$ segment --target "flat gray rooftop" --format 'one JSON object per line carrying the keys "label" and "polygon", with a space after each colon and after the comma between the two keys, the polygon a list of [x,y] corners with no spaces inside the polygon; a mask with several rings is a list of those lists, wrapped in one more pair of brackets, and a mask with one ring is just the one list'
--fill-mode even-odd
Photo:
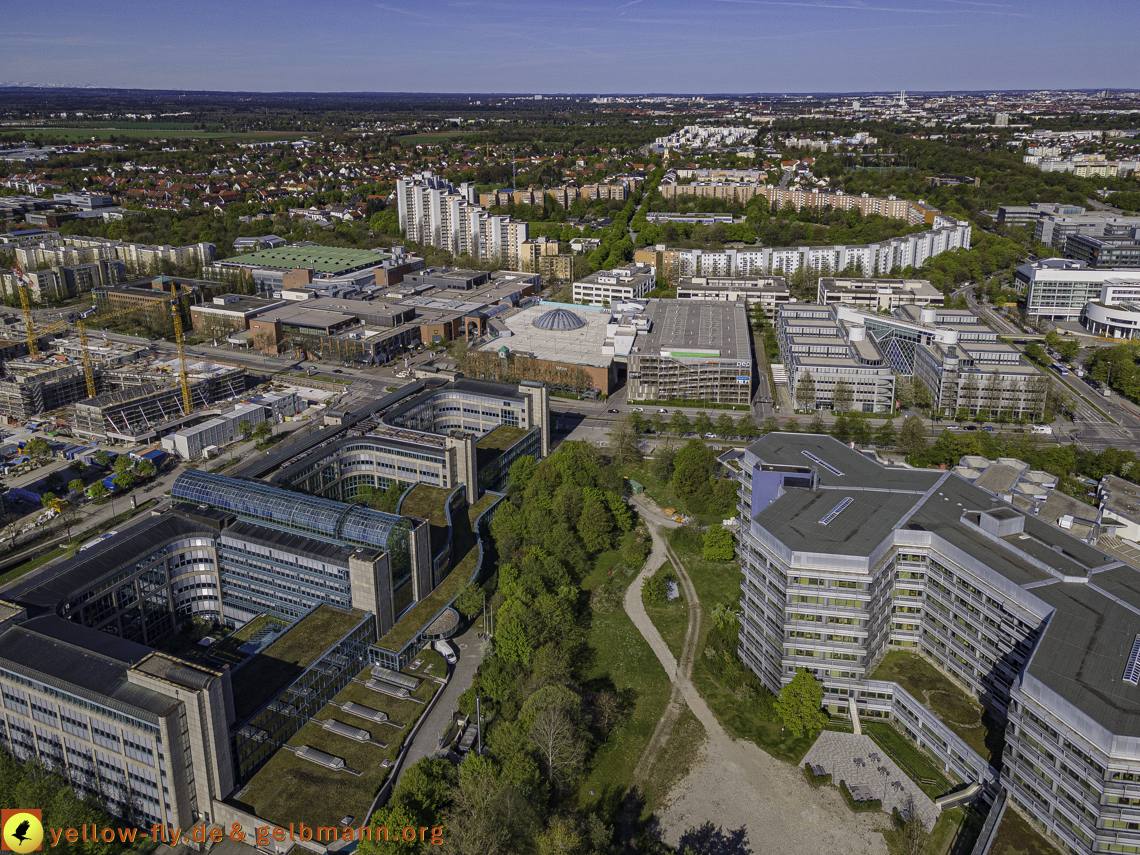
{"label": "flat gray rooftop", "polygon": [[747,311],[743,304],[672,300],[650,300],[645,310],[653,325],[649,332],[638,335],[636,345],[645,355],[666,351],[676,354],[713,352],[721,359],[751,359],[750,338]]}

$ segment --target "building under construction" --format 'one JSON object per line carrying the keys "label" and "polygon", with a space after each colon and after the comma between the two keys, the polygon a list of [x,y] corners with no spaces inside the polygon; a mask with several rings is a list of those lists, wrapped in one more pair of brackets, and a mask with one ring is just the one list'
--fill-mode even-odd
{"label": "building under construction", "polygon": [[0,378],[0,415],[7,416],[9,421],[26,421],[41,413],[70,405],[87,397],[87,392],[84,372],[80,360],[34,359],[26,358],[5,362],[5,375]]}
{"label": "building under construction", "polygon": [[[155,363],[146,370],[130,368],[105,373],[105,383],[120,386],[117,390],[75,404],[72,428],[75,436],[137,442],[151,441],[183,426],[197,415],[185,411],[181,387],[177,381],[177,370],[171,371],[167,363]],[[243,394],[249,386],[245,369],[208,363],[191,363],[188,367],[191,398],[195,410],[207,409],[212,403]]]}

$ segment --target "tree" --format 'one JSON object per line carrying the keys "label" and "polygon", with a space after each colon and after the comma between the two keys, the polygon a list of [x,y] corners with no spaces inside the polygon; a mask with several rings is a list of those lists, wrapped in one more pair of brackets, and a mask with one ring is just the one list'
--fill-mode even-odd
{"label": "tree", "polygon": [[115,487],[123,491],[128,491],[134,486],[136,479],[134,472],[129,470],[125,470],[114,475],[112,481]]}
{"label": "tree", "polygon": [[547,770],[548,780],[552,786],[568,783],[576,777],[585,759],[585,747],[577,727],[570,714],[560,706],[552,705],[539,712],[530,728],[530,739],[537,748]]}
{"label": "tree", "polygon": [[911,376],[896,375],[895,386],[895,397],[898,404],[904,409],[909,408],[914,405],[914,389]]}
{"label": "tree", "polygon": [[795,393],[796,403],[801,410],[815,409],[816,397],[816,386],[814,378],[809,370],[805,370],[796,385]]}
{"label": "tree", "polygon": [[702,556],[705,560],[720,561],[732,561],[735,555],[733,535],[727,527],[713,525],[705,532],[702,547]]}
{"label": "tree", "polygon": [[784,686],[775,704],[776,712],[783,726],[789,730],[793,737],[800,738],[805,732],[810,734],[820,730],[826,725],[828,716],[821,709],[823,694],[823,685],[808,669],[800,668],[791,682]]}
{"label": "tree", "polygon": [[865,446],[871,442],[872,434],[872,430],[869,422],[866,418],[858,417],[852,420],[851,425],[851,437],[854,442],[861,446]]}
{"label": "tree", "polygon": [[745,439],[753,439],[758,436],[759,430],[751,413],[747,413],[736,423],[736,434]]}
{"label": "tree", "polygon": [[582,852],[583,836],[574,818],[566,815],[556,815],[550,821],[546,829],[540,832],[535,838],[535,855],[578,855]]}
{"label": "tree", "polygon": [[650,419],[650,425],[655,436],[658,436],[664,432],[666,423],[662,414],[658,413],[654,413]]}
{"label": "tree", "polygon": [[53,509],[58,510],[58,504],[60,500],[51,491],[47,491],[41,497],[41,505],[46,509]]}
{"label": "tree", "polygon": [[719,436],[723,438],[731,437],[740,435],[738,426],[735,420],[727,413],[722,413],[717,417],[714,427],[714,432]]}
{"label": "tree", "polygon": [[876,428],[874,435],[875,444],[880,447],[889,447],[894,446],[897,439],[893,417]]}
{"label": "tree", "polygon": [[626,420],[634,432],[639,435],[647,431],[647,425],[646,421],[640,412],[632,411],[627,416]]}
{"label": "tree", "polygon": [[615,421],[609,433],[610,449],[613,460],[621,466],[640,461],[642,457],[640,437],[630,420]]}
{"label": "tree", "polygon": [[850,410],[853,404],[854,394],[850,385],[842,380],[838,380],[835,385],[832,396],[832,400],[833,410],[840,412],[846,412]]}
{"label": "tree", "polygon": [[612,544],[612,533],[614,526],[613,518],[607,506],[602,500],[591,496],[585,500],[577,529],[579,535],[587,550],[592,553],[597,553],[609,548]]}
{"label": "tree", "polygon": [[674,460],[674,471],[672,479],[673,488],[679,498],[688,501],[700,495],[706,501],[711,497],[712,489],[711,479],[716,459],[715,453],[700,440],[694,439],[688,442],[677,454]]}
{"label": "tree", "polygon": [[120,474],[130,472],[134,469],[134,462],[127,454],[120,454],[115,460],[112,468],[114,472]]}
{"label": "tree", "polygon": [[104,450],[100,450],[94,455],[94,459],[97,465],[101,467],[106,468],[110,466],[111,460],[109,453]]}
{"label": "tree", "polygon": [[669,429],[673,434],[682,435],[692,432],[689,420],[685,413],[677,409],[673,414],[669,422]]}
{"label": "tree", "polygon": [[360,840],[356,851],[364,855],[413,855],[424,852],[424,846],[417,837],[411,841],[404,841],[402,834],[403,829],[407,827],[418,828],[420,819],[400,800],[394,798],[389,804],[378,809],[373,815],[370,823],[374,829],[373,840]]}
{"label": "tree", "polygon": [[253,432],[253,426],[249,419],[242,419],[237,426],[238,430],[243,440],[248,440]]}
{"label": "tree", "polygon": [[82,492],[84,488],[84,482],[80,479],[74,479],[68,483],[69,492],[74,493]]}
{"label": "tree", "polygon": [[263,443],[272,436],[273,424],[269,421],[261,421],[253,428],[252,435],[253,439],[259,443]]}
{"label": "tree", "polygon": [[768,415],[763,421],[759,427],[758,430],[761,435],[765,435],[772,432],[777,432],[781,430],[779,420],[775,415]]}
{"label": "tree", "polygon": [[33,462],[38,464],[52,457],[53,453],[51,448],[47,441],[41,437],[35,437],[24,445],[23,451]]}
{"label": "tree", "polygon": [[455,601],[455,608],[468,619],[481,613],[484,601],[484,595],[481,587],[476,582],[470,582],[463,590]]}
{"label": "tree", "polygon": [[934,399],[932,393],[923,381],[915,375],[912,379],[912,383],[914,402],[917,407],[924,409],[930,407],[934,404]]}
{"label": "tree", "polygon": [[693,421],[693,430],[700,436],[704,436],[707,434],[712,433],[713,425],[711,418],[706,412],[702,411],[697,414]]}
{"label": "tree", "polygon": [[109,491],[101,479],[92,484],[88,489],[88,493],[92,499],[97,500],[103,498],[107,493]]}
{"label": "tree", "polygon": [[898,445],[909,455],[917,454],[926,448],[926,430],[922,419],[911,415],[904,420],[898,439]]}
{"label": "tree", "polygon": [[157,473],[157,468],[151,460],[145,458],[138,463],[135,469],[135,474],[141,479],[148,479],[154,477]]}

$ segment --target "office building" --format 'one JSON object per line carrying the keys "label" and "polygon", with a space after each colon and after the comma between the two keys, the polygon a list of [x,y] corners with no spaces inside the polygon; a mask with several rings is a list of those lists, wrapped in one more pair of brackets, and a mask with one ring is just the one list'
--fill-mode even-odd
{"label": "office building", "polygon": [[355,281],[354,274],[359,274],[368,284],[375,284],[375,270],[386,266],[393,267],[410,260],[400,249],[390,254],[379,250],[330,247],[314,244],[305,243],[298,245],[280,245],[220,260],[205,267],[202,274],[205,279],[231,286],[249,284],[258,294],[271,293],[286,288],[302,286],[325,287],[346,280]]}
{"label": "office building", "polygon": [[894,370],[873,340],[868,339],[865,324],[840,320],[835,307],[793,304],[781,307],[776,320],[776,334],[791,393],[797,408],[814,409],[831,406],[836,385],[843,382],[852,393],[852,410],[870,413],[891,413],[894,408]]}
{"label": "office building", "polygon": [[791,301],[790,290],[785,279],[778,276],[765,277],[757,276],[692,276],[680,278],[677,284],[677,300],[701,300],[723,302],[743,302],[751,309],[759,304],[768,318],[774,318],[779,307]]}
{"label": "office building", "polygon": [[130,818],[135,825],[187,828],[212,820],[214,799],[224,797],[234,786],[227,715],[233,706],[229,673],[203,667],[152,650],[148,646],[47,614],[35,616],[25,607],[0,602],[0,685],[5,713],[0,717],[0,745],[21,761],[34,760],[68,779],[79,795],[105,805],[111,814]]}
{"label": "office building", "polygon": [[[947,472],[887,467],[828,437],[775,433],[721,458],[740,483],[741,653],[746,665],[774,692],[804,667],[823,681],[825,703],[832,714],[888,720],[965,782],[981,784],[987,801],[1002,787],[1015,805],[1064,850],[1079,853],[1132,851],[1140,845],[1140,830],[1131,819],[1134,781],[1140,778],[1140,689],[1140,604],[1133,569],[1060,528],[1002,501],[996,494]],[[983,704],[1005,740],[1000,772],[918,699],[896,682],[869,679],[879,661],[891,648],[917,652]]]}
{"label": "office building", "polygon": [[351,503],[363,488],[386,488],[395,483],[423,483],[449,490],[465,484],[469,501],[475,502],[485,491],[503,489],[508,468],[518,457],[529,454],[537,459],[550,454],[549,393],[543,385],[525,382],[515,385],[461,377],[447,384],[434,384],[411,395],[374,414],[367,423],[295,462],[286,462],[269,480],[293,489]]}
{"label": "office building", "polygon": [[1085,209],[1078,205],[1069,205],[1061,203],[1033,203],[1026,206],[1017,206],[1007,205],[1001,206],[997,209],[995,219],[996,223],[1010,228],[1026,228],[1031,232],[1035,231],[1037,222],[1047,216],[1073,216],[1085,214]]}
{"label": "office building", "polygon": [[945,295],[926,280],[848,278],[822,277],[818,282],[817,299],[818,304],[838,303],[873,312],[890,312],[902,305],[941,305]]}
{"label": "office building", "polygon": [[1140,217],[1120,216],[1101,211],[1094,211],[1075,215],[1046,215],[1038,219],[1035,225],[1034,238],[1045,245],[1064,253],[1068,237],[1080,235],[1095,237],[1131,237],[1134,230],[1140,227]]}
{"label": "office building", "polygon": [[690,302],[679,300],[651,300],[645,305],[644,316],[634,315],[632,323],[642,328],[632,340],[637,342],[628,352],[628,399],[650,401],[696,400],[722,405],[751,403],[753,360],[749,319],[744,303]]}
{"label": "office building", "polygon": [[215,338],[224,339],[234,332],[238,332],[248,329],[251,319],[272,309],[286,305],[286,299],[268,299],[229,294],[212,297],[210,302],[190,306],[191,323],[195,332]]}
{"label": "office building", "polygon": [[184,460],[196,459],[202,456],[205,449],[225,447],[242,436],[239,425],[247,421],[251,428],[267,420],[266,408],[259,404],[238,404],[234,409],[192,427],[183,429],[162,438],[162,447],[177,454]]}
{"label": "office building", "polygon": [[635,263],[609,270],[600,270],[573,282],[573,302],[593,306],[606,306],[616,303],[644,298],[655,286],[655,270],[653,266]]}
{"label": "office building", "polygon": [[[1089,268],[1083,262],[1067,259],[1043,259],[1019,266],[1015,271],[1015,282],[1020,290],[1026,292],[1026,313],[1033,322],[1044,319],[1059,321],[1079,321],[1086,313],[1086,307],[1091,301],[1110,303],[1130,299],[1128,288],[1140,285],[1140,272],[1126,269]],[[1116,286],[1106,295],[1102,292],[1106,285]]]}
{"label": "office building", "polygon": [[1140,268],[1140,228],[1132,228],[1129,234],[1110,237],[1095,237],[1079,234],[1068,237],[1065,242],[1064,257],[1082,262],[1089,268]]}

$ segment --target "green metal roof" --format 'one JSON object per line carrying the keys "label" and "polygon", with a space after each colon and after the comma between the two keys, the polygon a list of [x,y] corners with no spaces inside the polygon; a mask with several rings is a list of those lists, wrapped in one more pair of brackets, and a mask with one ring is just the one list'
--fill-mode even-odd
{"label": "green metal roof", "polygon": [[316,272],[336,275],[378,263],[390,256],[386,254],[352,248],[317,246],[282,246],[276,248],[238,255],[223,261],[243,266],[279,268],[312,268]]}

